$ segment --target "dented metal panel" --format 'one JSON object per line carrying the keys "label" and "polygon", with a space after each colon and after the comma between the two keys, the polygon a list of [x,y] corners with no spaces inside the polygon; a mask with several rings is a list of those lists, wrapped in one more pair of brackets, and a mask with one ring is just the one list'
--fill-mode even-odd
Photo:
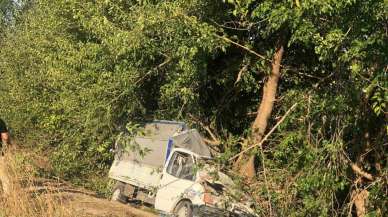
{"label": "dented metal panel", "polygon": [[194,153],[200,156],[207,157],[211,157],[210,151],[208,147],[205,143],[200,135],[197,130],[193,129],[181,133],[181,134],[172,137],[174,147],[179,148],[183,148],[189,150]]}
{"label": "dented metal panel", "polygon": [[161,173],[160,169],[145,164],[139,163],[135,163],[134,161],[126,160],[118,160],[116,159],[113,163],[110,169],[109,173],[109,177],[113,179],[137,186],[141,188],[150,189],[157,187],[159,184]]}
{"label": "dented metal panel", "polygon": [[156,139],[166,139],[172,136],[177,133],[187,130],[186,124],[182,122],[164,121],[156,121],[149,123],[145,124],[144,129],[144,137],[152,137]]}
{"label": "dented metal panel", "polygon": [[[157,168],[164,166],[167,149],[168,139],[157,139],[140,137],[136,137],[132,142],[131,146],[135,146],[134,142],[136,143],[136,147],[133,151],[129,148],[120,151],[121,153],[116,153],[116,158],[119,162],[121,160],[128,161],[132,161],[135,163],[142,164]],[[139,154],[140,150],[145,153],[143,155]]]}

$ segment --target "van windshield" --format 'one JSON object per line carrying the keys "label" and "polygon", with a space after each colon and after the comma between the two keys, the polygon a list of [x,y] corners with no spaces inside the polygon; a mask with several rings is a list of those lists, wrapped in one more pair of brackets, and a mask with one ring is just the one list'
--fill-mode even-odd
{"label": "van windshield", "polygon": [[170,162],[167,168],[167,173],[175,177],[179,178],[193,181],[195,179],[194,170],[194,162],[192,156],[186,153],[179,152],[175,152],[172,157]]}

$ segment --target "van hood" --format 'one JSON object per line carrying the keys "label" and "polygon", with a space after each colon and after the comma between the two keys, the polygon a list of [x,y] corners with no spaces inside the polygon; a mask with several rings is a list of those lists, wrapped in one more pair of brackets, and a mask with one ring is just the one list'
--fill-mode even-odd
{"label": "van hood", "polygon": [[210,202],[208,205],[218,208],[227,210],[238,216],[253,217],[257,216],[254,210],[254,201],[237,186],[229,176],[222,172],[218,171],[211,165],[205,165],[204,168],[199,171],[199,175],[200,181],[203,186],[205,190],[205,197],[208,197],[205,202]]}

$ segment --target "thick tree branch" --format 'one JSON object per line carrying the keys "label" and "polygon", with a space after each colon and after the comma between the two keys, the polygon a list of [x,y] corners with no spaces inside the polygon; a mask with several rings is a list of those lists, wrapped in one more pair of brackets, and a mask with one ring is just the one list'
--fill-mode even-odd
{"label": "thick tree branch", "polygon": [[255,144],[252,145],[247,148],[234,156],[228,160],[230,161],[236,159],[236,158],[252,149],[259,146],[260,147],[269,137],[277,128],[285,119],[290,113],[293,109],[294,110],[298,103],[295,103],[276,124],[263,139],[259,143]]}
{"label": "thick tree branch", "polygon": [[272,60],[267,58],[263,55],[262,55],[251,49],[232,40],[224,36],[215,35],[218,37],[234,45],[236,45],[236,46],[241,48],[254,55],[255,56],[265,60],[269,62],[272,62]]}
{"label": "thick tree branch", "polygon": [[204,141],[209,144],[213,145],[217,145],[221,144],[221,143],[217,136],[212,131],[209,126],[206,125],[201,121],[197,118],[190,114],[189,115],[189,116],[193,121],[197,123],[210,135],[211,139],[212,140],[204,138]]}
{"label": "thick tree branch", "polygon": [[371,181],[373,180],[373,176],[370,174],[362,170],[360,167],[353,163],[351,163],[351,167],[354,172],[359,175]]}

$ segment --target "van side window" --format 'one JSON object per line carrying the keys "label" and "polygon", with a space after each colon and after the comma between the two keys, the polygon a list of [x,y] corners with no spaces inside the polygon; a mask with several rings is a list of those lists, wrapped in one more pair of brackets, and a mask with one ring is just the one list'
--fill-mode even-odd
{"label": "van side window", "polygon": [[192,157],[188,154],[180,152],[175,152],[171,159],[171,160],[167,168],[167,173],[178,178],[189,180],[193,181],[195,177],[194,174],[194,163]]}

